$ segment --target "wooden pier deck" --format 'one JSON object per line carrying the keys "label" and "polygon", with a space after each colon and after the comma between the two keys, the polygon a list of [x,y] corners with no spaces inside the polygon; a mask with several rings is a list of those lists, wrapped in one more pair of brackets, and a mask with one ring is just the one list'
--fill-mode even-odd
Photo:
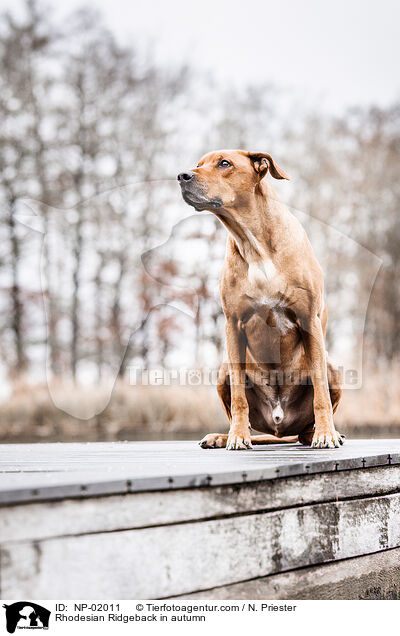
{"label": "wooden pier deck", "polygon": [[0,594],[1,598],[62,599],[74,598],[101,599],[190,597],[195,598],[400,598],[400,439],[347,441],[341,449],[315,450],[297,444],[256,447],[253,451],[228,452],[222,449],[203,450],[193,442],[132,442],[69,444],[16,444],[0,446]]}

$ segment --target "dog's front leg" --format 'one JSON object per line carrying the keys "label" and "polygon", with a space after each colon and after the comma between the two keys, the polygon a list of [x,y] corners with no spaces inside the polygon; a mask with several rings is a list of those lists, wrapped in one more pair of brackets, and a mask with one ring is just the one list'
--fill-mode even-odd
{"label": "dog's front leg", "polygon": [[330,448],[339,447],[343,442],[342,438],[335,429],[333,421],[333,414],[329,391],[327,367],[327,355],[325,349],[324,336],[321,321],[318,316],[314,316],[305,326],[302,330],[303,339],[310,372],[314,390],[314,401],[313,405],[315,420],[315,430],[311,446],[317,448]]}
{"label": "dog's front leg", "polygon": [[250,433],[249,408],[245,392],[245,368],[246,342],[244,334],[240,330],[237,319],[227,318],[226,327],[226,342],[231,389],[231,413],[232,417],[226,447],[227,450],[244,450],[252,447]]}

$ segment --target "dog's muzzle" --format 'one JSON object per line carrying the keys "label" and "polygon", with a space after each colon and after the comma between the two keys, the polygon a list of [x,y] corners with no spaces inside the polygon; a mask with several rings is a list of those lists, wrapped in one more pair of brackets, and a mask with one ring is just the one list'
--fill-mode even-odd
{"label": "dog's muzzle", "polygon": [[194,172],[189,171],[187,172],[181,173],[176,177],[181,187],[182,195],[184,200],[198,211],[207,210],[213,210],[222,207],[222,200],[218,198],[214,198],[212,199],[206,196],[203,186],[195,179],[196,176]]}

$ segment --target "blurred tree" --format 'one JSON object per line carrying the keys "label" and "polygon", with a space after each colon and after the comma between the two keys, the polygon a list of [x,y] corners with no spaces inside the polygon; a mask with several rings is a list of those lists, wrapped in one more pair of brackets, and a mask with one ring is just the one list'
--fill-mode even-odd
{"label": "blurred tree", "polygon": [[[19,199],[31,196],[47,203],[51,202],[49,166],[51,159],[46,143],[46,127],[51,126],[52,113],[47,96],[51,80],[51,71],[45,68],[45,62],[51,54],[52,41],[54,37],[46,12],[40,8],[34,0],[26,0],[25,5],[25,18],[19,22],[9,13],[4,14],[1,26],[0,51],[0,111],[2,123],[0,139],[1,189],[3,224],[5,236],[8,289],[8,319],[2,324],[3,334],[8,342],[7,331],[11,332],[13,353],[8,357],[9,371],[14,378],[22,375],[28,367],[28,347],[32,339],[32,313],[28,305],[28,296],[23,284],[23,264],[26,259],[25,250],[31,248],[24,231],[15,218]],[[46,252],[43,265],[46,271],[48,262]],[[48,221],[45,213],[44,222]],[[53,343],[50,337],[49,346]]]}

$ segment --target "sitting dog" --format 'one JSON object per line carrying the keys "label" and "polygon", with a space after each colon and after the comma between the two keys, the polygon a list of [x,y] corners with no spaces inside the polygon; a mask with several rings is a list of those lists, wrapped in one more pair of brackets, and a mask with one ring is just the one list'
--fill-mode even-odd
{"label": "sitting dog", "polygon": [[[306,234],[300,223],[279,200],[274,190],[265,178],[268,172],[276,179],[289,179],[288,175],[277,165],[269,154],[239,150],[224,150],[206,154],[194,169],[177,175],[184,200],[198,211],[208,210],[214,214],[228,230],[226,253],[220,280],[220,291],[226,322],[226,343],[227,359],[219,369],[218,392],[230,422],[229,434],[210,433],[199,443],[205,448],[225,447],[230,450],[249,449],[254,444],[277,443],[298,441],[316,448],[335,448],[343,444],[343,437],[334,429],[333,416],[341,397],[341,379],[339,371],[328,360],[325,345],[327,314],[323,288],[323,275]],[[266,434],[251,437],[251,427]]]}

